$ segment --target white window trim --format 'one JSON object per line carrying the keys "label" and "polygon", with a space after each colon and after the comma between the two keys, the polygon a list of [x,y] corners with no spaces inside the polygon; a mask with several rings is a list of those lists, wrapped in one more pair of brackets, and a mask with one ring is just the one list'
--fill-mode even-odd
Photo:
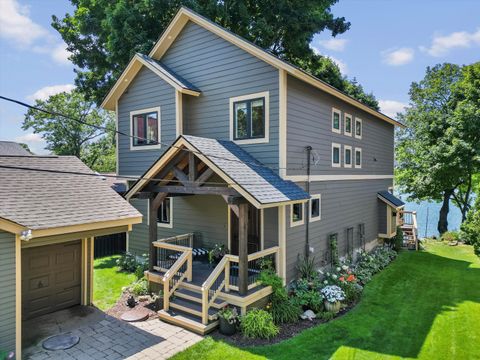
{"label": "white window trim", "polygon": [[[229,98],[229,108],[230,130],[230,140],[238,144],[252,144],[269,143],[269,91],[256,93]],[[249,139],[238,140],[234,140],[234,117],[233,104],[236,102],[248,100],[256,98],[264,98],[265,108],[265,135],[263,138]]]}
{"label": "white window trim", "polygon": [[[341,157],[341,144],[335,143],[332,142],[331,159],[331,163],[332,167],[341,167],[341,162],[342,164]],[[333,149],[336,148],[340,149],[339,150],[339,163],[334,163],[334,153]]]}
{"label": "white window trim", "polygon": [[[344,113],[344,135],[351,137],[352,137],[352,133],[355,123],[352,115],[348,114],[349,113]],[[349,117],[351,121],[351,125],[350,132],[347,131],[347,127],[346,126],[347,123],[346,118]]]}
{"label": "white window trim", "polygon": [[[321,194],[314,194],[316,195],[311,195],[311,199],[309,201],[309,221],[312,222],[318,221],[321,220],[322,209],[322,205]],[[318,199],[319,201],[319,215],[315,217],[312,217],[311,213],[312,209],[312,200],[315,200],[313,199]]]}
{"label": "white window trim", "polygon": [[[344,152],[343,150],[344,158],[344,167],[347,168],[352,168],[353,158],[353,151],[352,146],[348,145],[344,145]],[[347,164],[346,161],[346,151],[347,149],[350,150],[350,164]],[[333,154],[332,156],[332,162],[333,160]]]}
{"label": "white window trim", "polygon": [[[290,227],[293,227],[303,225],[305,222],[305,207],[303,202],[295,202],[290,205]],[[293,205],[296,204],[301,204],[302,214],[302,220],[297,221],[293,221]]]}
{"label": "white window trim", "polygon": [[[149,108],[132,111],[131,110],[129,119],[130,135],[131,137],[130,142],[130,150],[135,151],[145,150],[160,149],[161,147],[161,114],[160,107],[153,107]],[[158,122],[158,144],[153,145],[133,146],[133,117],[135,115],[148,113],[151,112],[158,112],[157,124]]]}
{"label": "white window trim", "polygon": [[[341,112],[340,110],[333,107],[332,106],[331,123],[332,132],[336,133],[341,134],[342,124],[342,119]],[[337,113],[339,114],[339,129],[335,129],[334,126],[334,114]]]}
{"label": "white window trim", "polygon": [[[363,123],[362,119],[358,118],[355,118],[354,123],[354,129],[353,129],[355,136],[355,138],[360,139],[362,139],[363,133]],[[360,124],[361,134],[359,136],[357,135],[356,130],[357,123],[358,121],[361,125]]]}
{"label": "white window trim", "polygon": [[167,228],[173,228],[173,197],[168,197],[170,200],[170,215],[169,213],[170,218],[170,222],[168,223],[160,223],[157,219],[157,223],[158,227]]}
{"label": "white window trim", "polygon": [[[354,158],[353,157],[354,163],[355,168],[362,168],[363,162],[363,157],[362,148],[355,147]],[[356,160],[356,155],[357,151],[360,152],[360,165],[357,165]]]}

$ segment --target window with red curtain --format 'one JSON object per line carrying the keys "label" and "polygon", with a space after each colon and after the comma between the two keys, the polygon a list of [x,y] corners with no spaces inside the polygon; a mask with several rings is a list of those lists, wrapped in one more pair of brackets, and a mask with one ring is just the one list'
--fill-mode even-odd
{"label": "window with red curtain", "polygon": [[154,145],[158,144],[158,112],[150,112],[152,113],[139,114],[133,115],[132,120],[132,126],[133,130],[132,134],[134,137],[132,141],[134,147],[135,146]]}

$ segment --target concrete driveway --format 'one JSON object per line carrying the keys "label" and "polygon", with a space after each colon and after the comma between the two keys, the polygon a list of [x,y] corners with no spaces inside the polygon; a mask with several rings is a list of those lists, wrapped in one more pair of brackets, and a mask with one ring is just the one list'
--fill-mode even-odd
{"label": "concrete driveway", "polygon": [[[201,340],[202,337],[179,327],[165,323],[157,319],[134,323],[128,323],[107,315],[93,307],[78,306],[23,322],[23,358],[35,360],[52,359],[113,359],[166,359]],[[61,333],[70,333],[80,337],[80,342],[72,348],[67,350],[48,351],[42,348],[42,343],[45,338]]]}

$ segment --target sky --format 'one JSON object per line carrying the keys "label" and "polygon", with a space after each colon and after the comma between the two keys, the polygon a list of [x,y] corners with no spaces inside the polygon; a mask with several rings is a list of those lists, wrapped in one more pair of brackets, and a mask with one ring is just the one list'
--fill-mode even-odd
{"label": "sky", "polygon": [[[408,104],[408,92],[411,82],[423,79],[426,67],[445,62],[460,64],[469,64],[480,60],[480,0],[341,0],[331,8],[334,15],[346,18],[352,25],[348,31],[334,38],[327,32],[316,35],[311,44],[313,49],[323,55],[331,57],[339,66],[343,74],[351,78],[355,77],[367,92],[372,92],[379,101],[382,112],[393,117]],[[75,75],[61,36],[50,26],[52,14],[62,17],[65,13],[74,11],[68,0],[0,0],[0,95],[31,103],[36,99],[45,99],[58,92],[73,90]],[[0,139],[27,143],[33,152],[40,154],[46,153],[45,144],[40,135],[21,128],[25,108],[0,100]]]}

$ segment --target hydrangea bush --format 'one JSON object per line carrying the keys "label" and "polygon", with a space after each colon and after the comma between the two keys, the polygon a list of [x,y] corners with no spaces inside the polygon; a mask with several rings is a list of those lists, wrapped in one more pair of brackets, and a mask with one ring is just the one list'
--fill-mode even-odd
{"label": "hydrangea bush", "polygon": [[323,288],[320,291],[322,295],[325,300],[331,303],[334,303],[338,301],[342,301],[345,300],[345,294],[344,292],[339,286],[335,285],[328,285]]}

